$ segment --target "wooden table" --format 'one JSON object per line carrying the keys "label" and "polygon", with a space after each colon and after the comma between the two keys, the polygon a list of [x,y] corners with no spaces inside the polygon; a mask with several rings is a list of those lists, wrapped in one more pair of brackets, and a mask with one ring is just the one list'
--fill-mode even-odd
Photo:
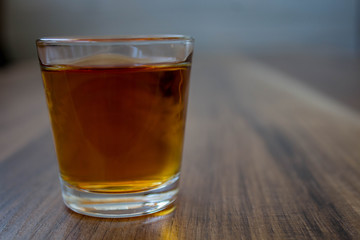
{"label": "wooden table", "polygon": [[175,206],[160,213],[149,216],[129,219],[105,219],[82,216],[67,209],[62,202],[57,172],[57,167],[39,69],[36,62],[27,62],[10,66],[0,71],[0,239],[360,239],[360,114],[297,82],[282,73],[239,57],[214,57],[198,55],[194,60],[184,154],[181,178],[181,191]]}

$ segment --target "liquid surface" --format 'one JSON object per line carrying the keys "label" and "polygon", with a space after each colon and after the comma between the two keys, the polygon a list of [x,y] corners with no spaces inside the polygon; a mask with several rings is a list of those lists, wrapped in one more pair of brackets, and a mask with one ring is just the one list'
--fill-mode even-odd
{"label": "liquid surface", "polygon": [[166,64],[115,66],[113,60],[105,60],[103,65],[95,66],[91,59],[84,59],[77,64],[63,65],[42,66],[42,73],[52,125],[60,171],[63,180],[78,188],[101,192],[132,192],[146,190],[157,186],[172,178],[179,172],[182,153],[189,79],[190,65],[185,63]]}

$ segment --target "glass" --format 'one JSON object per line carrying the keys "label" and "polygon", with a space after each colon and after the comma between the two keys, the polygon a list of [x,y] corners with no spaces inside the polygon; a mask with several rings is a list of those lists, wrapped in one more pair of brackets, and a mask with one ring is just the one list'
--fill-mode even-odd
{"label": "glass", "polygon": [[130,36],[95,38],[44,38],[37,40],[37,47],[59,166],[62,194],[65,204],[76,212],[91,216],[106,217],[128,217],[144,215],[160,211],[176,200],[182,154],[191,64],[193,48],[193,38],[176,35],[162,35],[160,36]]}

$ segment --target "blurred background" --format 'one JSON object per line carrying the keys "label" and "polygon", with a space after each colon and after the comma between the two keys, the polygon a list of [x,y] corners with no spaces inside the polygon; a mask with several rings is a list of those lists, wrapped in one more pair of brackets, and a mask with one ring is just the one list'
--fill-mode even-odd
{"label": "blurred background", "polygon": [[181,1],[157,0],[150,1],[144,0],[127,0],[123,1],[111,0],[100,1],[96,0],[54,0],[50,1],[42,0],[25,1],[21,0],[0,0],[2,4],[1,12],[2,34],[3,46],[10,59],[16,60],[35,57],[35,51],[34,42],[36,38],[45,36],[134,34],[170,33],[192,35],[197,39],[197,51],[226,52],[244,52],[250,54],[273,54],[279,51],[309,51],[352,54],[359,50],[359,21],[358,10],[359,4],[357,0],[348,0],[344,1],[334,0],[305,0],[301,1],[287,0],[231,0],[217,1],[213,0],[199,1],[185,0]]}
{"label": "blurred background", "polygon": [[142,34],[160,34],[169,33],[191,35],[196,39],[196,57],[205,54],[226,54],[247,56],[291,75],[355,108],[360,109],[360,102],[358,98],[345,100],[341,95],[360,91],[359,81],[360,23],[359,11],[360,3],[356,0],[304,0],[300,1],[290,0],[231,0],[217,1],[213,0],[201,1],[184,0],[180,1],[158,0],[149,1],[145,0],[102,0],[54,0],[50,1],[42,0],[0,0],[0,58],[2,64],[36,58],[34,39],[47,36],[93,35]]}

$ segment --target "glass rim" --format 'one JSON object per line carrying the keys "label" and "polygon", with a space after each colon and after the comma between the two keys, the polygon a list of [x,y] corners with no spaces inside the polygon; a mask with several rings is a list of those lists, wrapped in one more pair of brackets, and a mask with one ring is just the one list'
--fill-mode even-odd
{"label": "glass rim", "polygon": [[186,35],[166,34],[161,35],[126,35],[104,36],[83,36],[61,37],[48,37],[38,38],[36,41],[37,46],[56,45],[82,44],[97,44],[106,43],[110,44],[123,43],[136,43],[140,44],[149,43],[158,43],[181,42],[185,42],[194,43],[194,38]]}

